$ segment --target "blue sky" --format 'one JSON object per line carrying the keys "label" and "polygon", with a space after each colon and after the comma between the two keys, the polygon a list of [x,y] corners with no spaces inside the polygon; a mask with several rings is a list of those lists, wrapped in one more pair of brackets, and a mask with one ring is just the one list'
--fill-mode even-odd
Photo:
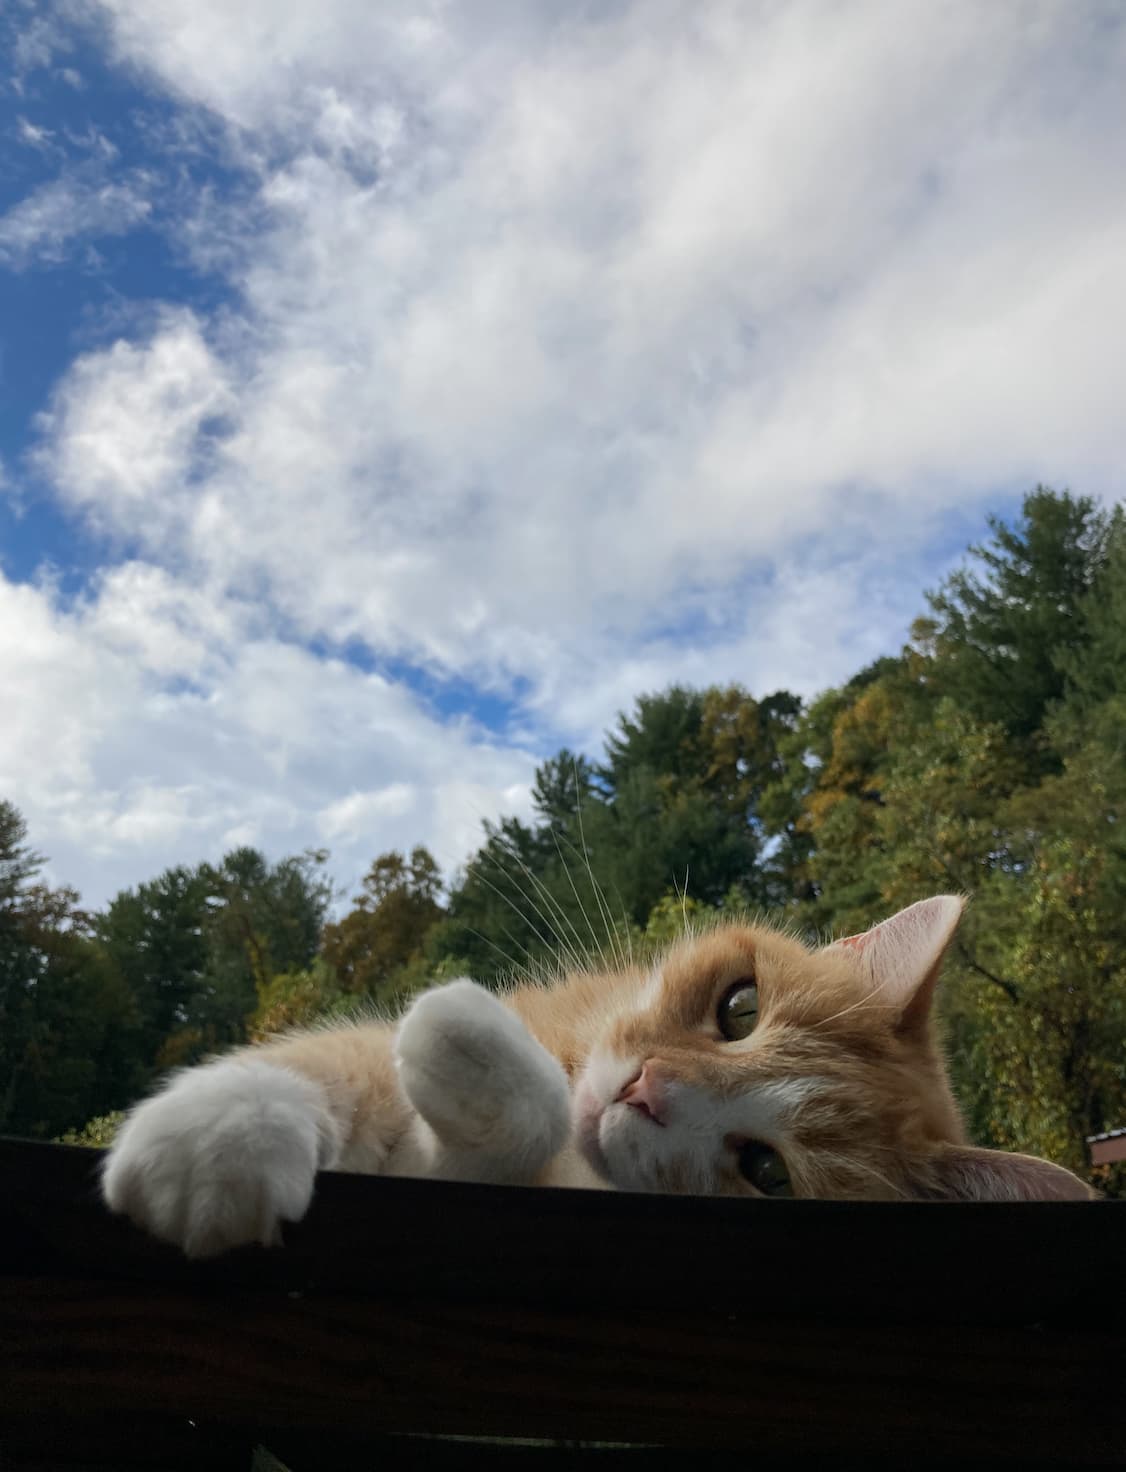
{"label": "blue sky", "polygon": [[[76,12],[69,25],[55,17],[38,33],[34,21],[52,17],[49,7],[13,7],[0,18],[0,52],[17,61],[0,94],[0,214],[10,221],[50,190],[67,188],[73,192],[73,235],[35,240],[25,248],[13,242],[0,249],[0,456],[18,496],[0,504],[0,556],[9,575],[26,580],[48,561],[71,590],[80,587],[105,551],[80,523],[61,514],[29,457],[36,444],[36,420],[75,354],[107,343],[123,330],[140,327],[161,301],[190,302],[196,310],[211,313],[233,297],[221,274],[201,269],[178,249],[169,217],[178,193],[237,189],[240,175],[224,166],[222,154],[170,147],[153,141],[175,125],[177,106],[133,69],[110,63],[104,26],[95,12]],[[140,176],[150,181],[137,189],[149,210],[128,229],[110,213],[87,229],[83,207],[89,195]]]}
{"label": "blue sky", "polygon": [[849,3],[465,6],[349,0],[110,0],[7,6],[0,26],[0,709],[0,792],[23,809],[53,871],[95,903],[165,866],[252,841],[273,854],[324,844],[345,886],[384,848],[426,841],[449,870],[474,846],[482,818],[526,810],[534,763],[563,743],[593,750],[605,725],[639,693],[679,679],[815,692],[902,643],[909,621],[992,511],[1009,512],[1038,480],[1112,500],[1122,496],[1126,443],[1120,360],[1126,333],[1126,16],[1116,4]]}

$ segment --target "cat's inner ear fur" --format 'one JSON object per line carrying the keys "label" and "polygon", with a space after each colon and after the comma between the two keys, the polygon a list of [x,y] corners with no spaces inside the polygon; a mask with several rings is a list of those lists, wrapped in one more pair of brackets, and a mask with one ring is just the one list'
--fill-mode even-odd
{"label": "cat's inner ear fur", "polygon": [[897,1029],[905,1034],[925,1027],[929,1018],[942,958],[956,930],[964,905],[962,897],[943,895],[918,902],[863,933],[838,940],[826,949],[852,951],[860,960],[874,1000],[878,999],[899,1014]]}
{"label": "cat's inner ear fur", "polygon": [[924,1195],[940,1199],[967,1201],[1091,1201],[1100,1197],[1100,1193],[1065,1168],[1035,1157],[969,1146],[951,1146],[944,1148],[927,1162],[927,1181],[922,1183]]}

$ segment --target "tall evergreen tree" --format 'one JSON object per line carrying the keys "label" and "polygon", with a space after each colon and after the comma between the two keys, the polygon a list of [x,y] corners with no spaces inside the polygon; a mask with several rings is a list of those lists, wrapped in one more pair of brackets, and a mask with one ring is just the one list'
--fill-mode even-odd
{"label": "tall evergreen tree", "polygon": [[27,829],[21,815],[10,802],[0,800],[0,1132],[49,1136],[77,1121],[122,1104],[140,1077],[132,1038],[138,1022],[127,991],[102,965],[90,938],[88,921],[73,891],[48,886],[39,878],[42,859],[27,844]]}
{"label": "tall evergreen tree", "polygon": [[1012,737],[1030,747],[1050,708],[1064,694],[1066,667],[1086,638],[1080,611],[1105,561],[1110,523],[1090,499],[1040,487],[1026,496],[1019,516],[1011,527],[998,517],[990,517],[991,540],[970,550],[975,563],[954,573],[938,591],[928,596],[933,615],[916,623],[915,637],[933,656],[933,677],[938,687],[978,719],[1001,724]]}

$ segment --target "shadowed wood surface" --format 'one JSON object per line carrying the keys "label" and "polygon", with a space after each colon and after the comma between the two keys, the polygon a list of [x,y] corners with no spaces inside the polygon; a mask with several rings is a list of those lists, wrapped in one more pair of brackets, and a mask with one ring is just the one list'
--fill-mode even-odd
{"label": "shadowed wood surface", "polygon": [[[323,1175],[308,1219],[288,1230],[285,1250],[246,1250],[209,1264],[192,1264],[103,1211],[94,1189],[95,1151],[0,1141],[0,1463],[13,1466],[246,1466],[255,1441],[288,1453],[294,1471],[325,1464],[335,1437],[338,1466],[387,1465],[411,1465],[421,1445],[435,1467],[468,1457],[461,1443],[402,1441],[402,1432],[629,1442],[753,1453],[758,1465],[819,1465],[828,1453],[924,1466],[973,1457],[1013,1466],[1126,1465],[1126,1419],[1123,1415],[1126,1209],[1122,1204],[916,1205],[729,1201],[511,1189]],[[558,1449],[526,1453],[560,1464]]]}

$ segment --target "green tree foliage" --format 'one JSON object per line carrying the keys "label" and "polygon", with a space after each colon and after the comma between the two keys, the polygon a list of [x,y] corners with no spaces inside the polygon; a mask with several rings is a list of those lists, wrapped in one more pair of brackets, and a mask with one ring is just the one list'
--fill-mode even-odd
{"label": "green tree foliage", "polygon": [[1015,741],[1028,745],[1040,733],[1049,708],[1065,694],[1067,662],[1075,658],[1085,639],[1083,608],[1106,559],[1109,519],[1087,498],[1077,498],[1040,487],[1025,498],[1020,516],[1012,527],[991,517],[992,541],[970,550],[976,565],[956,571],[941,589],[929,596],[933,617],[917,621],[915,638],[933,654],[933,675],[941,690],[977,717],[1000,724]]}
{"label": "green tree foliage", "polygon": [[547,760],[538,768],[533,782],[532,797],[533,807],[544,825],[549,829],[566,828],[580,808],[588,806],[596,799],[596,771],[586,758],[564,748],[554,757]]}
{"label": "green tree foliage", "polygon": [[73,1122],[108,1107],[138,1080],[134,1044],[137,1018],[127,991],[105,966],[90,940],[88,918],[77,908],[77,896],[70,890],[51,888],[38,878],[43,859],[26,845],[26,825],[15,807],[0,800],[0,1131],[48,1137]]}
{"label": "green tree foliage", "polygon": [[447,918],[432,939],[430,953],[435,960],[459,956],[473,974],[490,983],[519,967],[581,962],[588,954],[618,961],[643,931],[652,910],[674,888],[698,904],[721,905],[735,892],[743,903],[765,905],[782,885],[778,873],[764,858],[764,824],[759,810],[762,794],[781,772],[780,743],[792,734],[801,706],[796,697],[781,691],[761,701],[736,686],[695,691],[674,687],[664,693],[642,696],[608,736],[605,763],[596,768],[565,750],[539,768],[533,791],[537,822],[529,824],[511,818],[486,828],[486,842],[451,890]]}
{"label": "green tree foliage", "polygon": [[612,880],[601,842],[590,840],[588,832],[593,808],[590,790],[579,807],[566,812],[563,754],[553,764],[560,783],[557,810],[562,816],[532,826],[511,818],[486,826],[486,841],[451,888],[447,917],[432,936],[427,950],[435,961],[461,960],[465,971],[490,985],[518,971],[579,963],[585,955],[614,950],[625,916],[621,895],[607,893]]}
{"label": "green tree foliage", "polygon": [[[1067,690],[1066,711],[1059,714],[1071,717],[1071,726],[1099,710],[1117,714],[1126,695],[1126,515],[1119,506],[1107,521],[1103,557],[1095,566],[1090,591],[1078,606],[1080,636],[1057,651],[1055,659]],[[1054,734],[1069,742],[1067,718],[1057,723]]]}
{"label": "green tree foliage", "polygon": [[79,1129],[68,1130],[58,1137],[58,1143],[66,1144],[98,1149],[108,1148],[113,1142],[125,1116],[123,1111],[113,1111],[106,1115],[95,1116]]}
{"label": "green tree foliage", "polygon": [[345,1013],[349,995],[341,989],[337,975],[330,964],[318,956],[307,969],[277,973],[261,981],[258,992],[258,1005],[247,1021],[247,1033],[251,1041],[262,1041],[274,1034],[306,1026],[329,1017]]}
{"label": "green tree foliage", "polygon": [[153,880],[118,894],[94,921],[94,932],[105,956],[133,997],[141,1030],[140,1044],[147,1065],[155,1060],[165,1038],[188,1025],[208,966],[207,908],[208,886],[200,871],[179,866],[166,871]]}
{"label": "green tree foliage", "polygon": [[331,898],[331,886],[322,873],[326,856],[322,851],[284,858],[272,866],[258,850],[246,847],[228,853],[218,867],[202,866],[199,873],[205,888],[203,931],[207,945],[207,961],[188,1015],[188,1026],[198,1028],[208,1046],[242,1039],[247,1017],[257,1008],[260,992],[274,974],[308,969],[317,955],[321,932]]}
{"label": "green tree foliage", "polygon": [[670,785],[691,780],[699,775],[700,763],[699,750],[704,714],[704,695],[700,692],[675,685],[662,693],[638,696],[633,713],[619,715],[617,727],[606,736],[606,759],[602,774],[613,792],[619,791],[638,771],[646,771]]}
{"label": "green tree foliage", "polygon": [[657,951],[691,934],[709,915],[708,908],[684,894],[673,891],[661,897],[650,913],[644,932],[640,939],[645,948]]}
{"label": "green tree foliage", "polygon": [[908,652],[898,659],[886,658],[858,673],[844,687],[821,694],[779,738],[774,777],[762,795],[760,810],[766,831],[779,846],[775,862],[779,902],[794,907],[802,923],[812,932],[868,915],[879,897],[885,844],[879,825],[885,787],[898,749],[910,742],[913,733],[924,730],[933,695],[918,673],[918,659]]}
{"label": "green tree foliage", "polygon": [[444,914],[440,899],[441,875],[433,856],[420,845],[407,857],[396,851],[384,853],[373,862],[349,913],[323,930],[323,958],[336,974],[342,992],[384,1000],[395,990],[395,975],[419,959],[426,936]]}
{"label": "green tree foliage", "polygon": [[270,864],[259,851],[245,847],[231,851],[219,864],[172,868],[134,890],[122,891],[95,921],[94,931],[104,963],[128,991],[140,1021],[140,1055],[148,1072],[190,1063],[214,1049],[244,1039],[248,1019],[260,1008],[262,994],[276,974],[300,972],[311,966],[319,951],[320,937],[332,890],[323,873],[324,853],[311,853]]}

